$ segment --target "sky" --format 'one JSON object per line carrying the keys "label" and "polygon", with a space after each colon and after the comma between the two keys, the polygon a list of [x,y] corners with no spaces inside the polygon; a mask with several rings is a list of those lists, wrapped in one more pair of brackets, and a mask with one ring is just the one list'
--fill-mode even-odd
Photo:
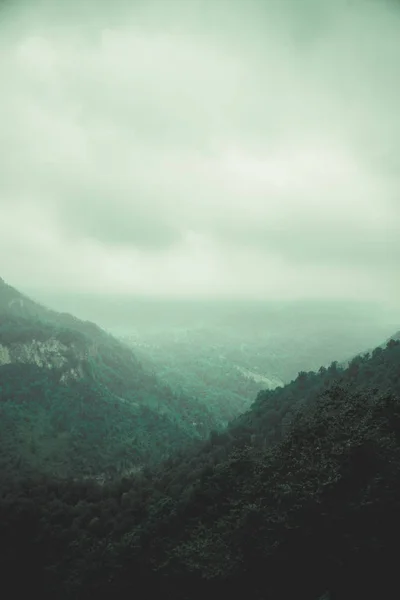
{"label": "sky", "polygon": [[24,2],[0,1],[0,275],[13,286],[41,292],[138,295],[284,299],[315,298],[368,300],[396,310],[400,291],[400,4],[395,1],[253,0],[187,0]]}

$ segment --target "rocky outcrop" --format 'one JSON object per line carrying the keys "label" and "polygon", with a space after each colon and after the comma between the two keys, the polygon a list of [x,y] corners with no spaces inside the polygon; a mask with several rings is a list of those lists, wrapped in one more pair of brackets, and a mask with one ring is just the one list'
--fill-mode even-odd
{"label": "rocky outcrop", "polygon": [[7,346],[4,346],[0,344],[0,365],[11,364],[13,361],[10,356],[10,352]]}
{"label": "rocky outcrop", "polygon": [[62,370],[60,381],[65,383],[71,380],[77,380],[83,378],[83,373],[82,362],[85,358],[82,350],[73,344],[67,345],[54,338],[50,338],[44,341],[33,340],[25,343],[17,343],[8,345],[0,344],[0,365],[17,363],[30,364],[34,364],[42,368]]}

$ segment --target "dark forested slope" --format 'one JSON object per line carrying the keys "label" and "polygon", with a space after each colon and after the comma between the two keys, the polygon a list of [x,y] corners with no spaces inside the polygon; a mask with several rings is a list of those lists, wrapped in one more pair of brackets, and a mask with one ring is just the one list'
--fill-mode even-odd
{"label": "dark forested slope", "polygon": [[318,372],[300,372],[295,380],[288,385],[271,390],[261,391],[251,409],[230,423],[230,429],[235,430],[242,440],[260,444],[281,441],[294,415],[305,404],[310,405],[317,399],[320,394],[331,387],[335,382],[345,386],[350,385],[353,390],[377,390],[381,392],[389,390],[400,395],[400,378],[399,357],[394,349],[398,348],[393,337],[386,344],[386,350],[382,347],[378,347],[370,353],[361,354],[353,358],[346,367],[334,362],[327,368],[321,367]]}
{"label": "dark forested slope", "polygon": [[[237,597],[245,593],[249,600],[317,599],[327,591],[331,600],[365,600],[388,597],[397,588],[397,543],[400,531],[400,343],[392,341],[368,357],[358,357],[350,367],[337,373],[335,369],[304,375],[282,390],[260,396],[251,411],[222,434],[214,433],[208,441],[179,454],[160,465],[104,487],[91,482],[71,483],[47,479],[25,481],[3,490],[0,505],[2,571],[9,574],[16,563],[33,590],[43,597],[90,599],[126,598],[139,594],[143,598],[158,597],[177,600]],[[288,408],[284,431],[280,431],[279,398]],[[14,592],[19,595],[18,581],[13,578]],[[271,421],[271,410],[279,413]]]}

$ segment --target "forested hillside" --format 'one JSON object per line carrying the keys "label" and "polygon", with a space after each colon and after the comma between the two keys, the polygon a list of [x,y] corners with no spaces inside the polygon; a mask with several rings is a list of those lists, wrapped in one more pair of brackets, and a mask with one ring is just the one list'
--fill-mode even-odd
{"label": "forested hillside", "polygon": [[[9,488],[3,487],[0,507],[2,571],[7,574],[14,564],[40,597],[112,599],[129,597],[139,593],[146,598],[161,596],[175,600],[232,597],[245,593],[249,600],[290,600],[294,598],[352,600],[390,597],[397,585],[397,543],[400,527],[400,342],[391,340],[385,349],[379,348],[370,355],[356,357],[348,369],[338,369],[335,363],[317,373],[300,373],[297,379],[282,389],[261,393],[251,409],[223,432],[178,453],[160,465],[102,487],[92,482],[69,482],[43,477],[39,480],[21,480]],[[12,584],[17,597],[20,583],[9,576],[3,583]]]}
{"label": "forested hillside", "polygon": [[243,440],[255,443],[265,443],[265,432],[269,432],[267,442],[278,442],[282,440],[294,416],[302,406],[313,404],[320,395],[330,388],[334,382],[358,391],[371,390],[375,393],[390,391],[400,394],[400,368],[397,353],[390,354],[387,350],[398,346],[394,338],[386,342],[386,351],[381,347],[377,347],[374,351],[358,355],[350,361],[347,367],[341,366],[335,361],[328,367],[321,367],[318,372],[309,372],[301,371],[295,380],[284,387],[260,392],[250,410],[231,422],[229,428],[238,433]]}
{"label": "forested hillside", "polygon": [[201,399],[175,392],[151,371],[144,368],[130,348],[92,323],[79,320],[71,315],[52,311],[26,297],[4,282],[0,282],[0,463],[3,473],[12,473],[17,469],[21,473],[39,472],[77,477],[83,475],[102,479],[138,469],[168,456],[192,440],[205,438],[211,430],[220,424],[219,415],[212,412]]}

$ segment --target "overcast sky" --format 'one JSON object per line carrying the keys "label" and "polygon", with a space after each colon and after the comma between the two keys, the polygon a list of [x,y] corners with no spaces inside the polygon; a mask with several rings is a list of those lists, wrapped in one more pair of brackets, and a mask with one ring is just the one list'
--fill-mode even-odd
{"label": "overcast sky", "polygon": [[25,289],[156,294],[239,296],[278,298],[320,297],[376,300],[397,307],[400,290],[400,5],[394,1],[254,0],[166,0],[87,2],[3,2],[0,20],[0,275],[13,285]]}

